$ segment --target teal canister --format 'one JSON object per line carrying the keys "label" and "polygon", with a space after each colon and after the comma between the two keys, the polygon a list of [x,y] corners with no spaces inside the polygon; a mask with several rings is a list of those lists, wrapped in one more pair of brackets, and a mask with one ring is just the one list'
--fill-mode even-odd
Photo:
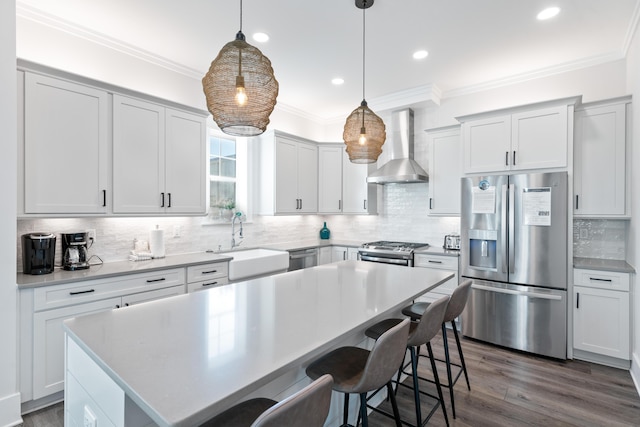
{"label": "teal canister", "polygon": [[326,222],[324,222],[324,224],[322,228],[320,230],[320,238],[323,239],[329,239],[330,237],[330,231],[327,227]]}

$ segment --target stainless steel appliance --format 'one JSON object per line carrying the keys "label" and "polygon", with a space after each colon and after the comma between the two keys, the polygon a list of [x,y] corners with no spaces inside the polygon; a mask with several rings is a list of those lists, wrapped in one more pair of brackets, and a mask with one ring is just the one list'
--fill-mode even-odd
{"label": "stainless steel appliance", "polygon": [[512,348],[562,359],[566,358],[567,336],[567,242],[568,238],[567,219],[568,209],[567,186],[567,172],[541,174],[464,177],[461,182],[461,276],[473,279],[472,291],[463,318],[463,335]]}
{"label": "stainless steel appliance", "polygon": [[64,270],[73,270],[88,269],[90,265],[88,261],[88,233],[84,232],[79,232],[75,233],[61,233],[63,258],[62,263]]}
{"label": "stainless steel appliance", "polygon": [[21,235],[23,269],[23,273],[28,274],[36,275],[52,273],[54,269],[56,238],[52,233],[34,232]]}
{"label": "stainless steel appliance", "polygon": [[317,248],[311,248],[313,249],[308,249],[293,251],[289,251],[290,256],[289,267],[288,271],[292,271],[317,266],[318,252]]}
{"label": "stainless steel appliance", "polygon": [[397,242],[387,241],[375,241],[377,242],[365,243],[358,250],[360,260],[400,265],[413,267],[414,263],[414,251],[420,248],[424,248],[430,246],[426,243]]}
{"label": "stainless steel appliance", "polygon": [[457,235],[453,234],[451,235],[446,235],[444,239],[444,241],[443,248],[447,250],[460,250],[460,235]]}

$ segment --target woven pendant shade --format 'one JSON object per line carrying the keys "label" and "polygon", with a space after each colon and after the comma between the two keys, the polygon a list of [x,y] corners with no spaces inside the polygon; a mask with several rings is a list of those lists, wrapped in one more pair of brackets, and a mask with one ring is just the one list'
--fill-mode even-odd
{"label": "woven pendant shade", "polygon": [[[269,117],[275,106],[279,89],[279,85],[274,75],[270,60],[257,48],[247,43],[241,30],[234,40],[226,44],[212,62],[209,71],[202,80],[208,108],[219,128],[225,133],[237,136],[253,136],[261,134],[265,131],[269,122]],[[240,106],[236,100],[237,86],[239,82],[243,83],[247,102]]]}
{"label": "woven pendant shade", "polygon": [[[343,138],[346,145],[346,150],[352,163],[365,164],[376,162],[382,151],[382,146],[386,139],[386,128],[384,123],[381,118],[374,113],[367,105],[366,101],[363,100],[361,105],[357,108],[348,116],[344,127]],[[364,126],[366,141],[361,144],[361,133]]]}

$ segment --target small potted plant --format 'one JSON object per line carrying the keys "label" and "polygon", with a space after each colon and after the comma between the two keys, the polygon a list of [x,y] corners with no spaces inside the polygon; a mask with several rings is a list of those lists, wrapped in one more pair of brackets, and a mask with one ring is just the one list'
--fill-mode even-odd
{"label": "small potted plant", "polygon": [[235,201],[231,199],[221,200],[218,205],[221,219],[229,221],[233,218],[235,206]]}

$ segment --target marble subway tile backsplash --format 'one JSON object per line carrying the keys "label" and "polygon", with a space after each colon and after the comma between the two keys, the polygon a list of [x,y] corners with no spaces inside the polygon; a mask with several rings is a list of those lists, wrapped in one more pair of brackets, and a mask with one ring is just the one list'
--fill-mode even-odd
{"label": "marble subway tile backsplash", "polygon": [[[384,201],[378,205],[378,215],[330,215],[254,216],[251,222],[244,224],[244,236],[241,247],[261,246],[276,243],[318,239],[320,229],[326,220],[332,239],[362,241],[387,240],[425,242],[435,246],[442,246],[444,235],[459,232],[459,217],[428,217],[428,183],[378,186],[378,200]],[[208,249],[217,250],[219,246],[228,250],[231,239],[231,224],[212,225],[207,217],[129,217],[125,218],[63,218],[21,219],[17,221],[18,271],[22,271],[22,260],[20,236],[28,232],[39,231],[53,232],[58,235],[56,251],[56,264],[60,265],[62,256],[59,233],[96,230],[96,241],[88,255],[97,255],[105,262],[123,261],[127,259],[135,238],[142,240],[149,240],[149,231],[157,225],[164,230],[166,255],[171,255],[204,251]]]}
{"label": "marble subway tile backsplash", "polygon": [[617,260],[625,260],[626,256],[626,247],[629,222],[624,220],[590,219],[574,219],[573,226],[573,248],[575,257],[595,258]]}

